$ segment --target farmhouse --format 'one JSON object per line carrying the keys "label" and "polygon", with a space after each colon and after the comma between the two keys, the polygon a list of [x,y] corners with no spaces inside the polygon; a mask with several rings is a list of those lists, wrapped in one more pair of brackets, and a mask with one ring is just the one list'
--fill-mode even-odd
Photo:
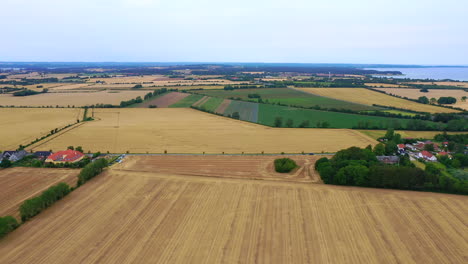
{"label": "farmhouse", "polygon": [[390,165],[397,164],[399,161],[399,157],[397,156],[377,156],[377,159],[381,162],[385,164],[392,164]]}
{"label": "farmhouse", "polygon": [[53,154],[52,152],[48,151],[38,151],[33,154],[36,158],[40,160],[44,160],[48,158],[49,156]]}
{"label": "farmhouse", "polygon": [[419,153],[418,153],[417,157],[420,158],[422,158],[428,161],[437,161],[437,159],[433,154],[429,152],[424,150]]}
{"label": "farmhouse", "polygon": [[28,155],[28,152],[24,150],[19,150],[21,151],[7,151],[3,152],[0,156],[0,160],[7,159],[11,161],[11,162],[15,162],[22,159],[23,158]]}
{"label": "farmhouse", "polygon": [[78,151],[72,150],[68,149],[70,150],[63,151],[59,151],[49,156],[46,160],[46,162],[59,163],[63,163],[67,162],[72,163],[77,162],[83,159],[85,155],[82,153]]}

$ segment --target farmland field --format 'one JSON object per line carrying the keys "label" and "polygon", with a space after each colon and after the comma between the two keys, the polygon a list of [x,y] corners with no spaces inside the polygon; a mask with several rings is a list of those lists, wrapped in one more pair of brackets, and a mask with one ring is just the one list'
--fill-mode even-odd
{"label": "farmland field", "polygon": [[[242,155],[210,155],[206,156],[202,155],[157,155],[155,156],[127,156],[122,164],[116,164],[113,168],[120,171],[143,172],[174,173],[179,175],[200,176],[205,176],[214,177],[265,180],[284,181],[314,183],[321,182],[320,177],[315,171],[314,166],[316,160],[321,157],[310,155],[277,156],[267,155],[246,156]],[[299,168],[289,173],[277,173],[274,169],[274,159],[286,157],[295,160]]]}
{"label": "farmland field", "polygon": [[20,144],[25,145],[36,139],[48,134],[52,129],[61,128],[67,125],[75,123],[79,119],[81,120],[83,116],[83,109],[76,109],[36,108],[0,108],[0,150],[16,150]]}
{"label": "farmland field", "polygon": [[163,108],[168,107],[173,104],[177,102],[190,95],[191,94],[176,92],[169,92],[155,98],[146,101],[140,104],[135,105],[135,107],[141,107],[145,108],[150,106],[151,105],[155,105],[160,108]]}
{"label": "farmland field", "polygon": [[411,84],[426,85],[431,85],[448,86],[453,86],[465,88],[468,88],[468,82],[463,82],[445,81],[441,81],[437,82],[438,81],[434,82],[410,82]]}
{"label": "farmland field", "polygon": [[458,112],[460,111],[430,105],[422,104],[399,98],[363,88],[297,88],[297,89],[314,94],[333,98],[341,100],[345,100],[357,103],[370,105],[375,104],[388,106],[415,111],[434,113],[445,113]]}
{"label": "farmland field", "polygon": [[191,106],[199,100],[203,98],[203,96],[202,95],[190,94],[187,96],[180,100],[175,103],[170,105],[169,107],[174,108],[180,108],[189,107]]}
{"label": "farmland field", "polygon": [[238,112],[241,120],[257,123],[258,121],[259,104],[257,103],[238,101],[231,101],[231,102],[227,108],[224,112],[224,116],[231,115],[235,112]]}
{"label": "farmland field", "polygon": [[88,106],[98,104],[106,104],[119,105],[121,101],[133,99],[140,95],[142,97],[148,92],[144,91],[111,91],[113,92],[105,91],[101,91],[97,92],[79,92],[57,93],[46,93],[29,96],[0,95],[0,105],[9,106],[13,105],[16,106],[51,106],[55,107],[57,105],[64,107],[71,106],[79,107],[84,106]]}
{"label": "farmland field", "polygon": [[315,184],[292,183],[175,175],[167,173],[121,171],[110,169],[72,193],[17,229],[0,241],[0,263],[247,263],[465,263],[468,250],[468,230],[464,220],[468,212],[467,196],[330,186]]}
{"label": "farmland field", "polygon": [[216,111],[219,106],[220,106],[223,101],[223,99],[219,98],[210,97],[206,102],[201,105],[201,107],[209,111]]}
{"label": "farmland field", "polygon": [[[309,127],[316,127],[317,122],[322,122],[326,121],[330,126],[332,128],[353,128],[358,126],[359,122],[369,122],[370,127],[391,124],[395,122],[402,124],[406,124],[409,119],[401,119],[373,116],[369,116],[336,112],[322,111],[317,110],[296,108],[275,105],[263,104],[259,104],[259,116],[258,123],[266,125],[273,126],[276,117],[281,117],[283,120],[283,124],[288,119],[292,119],[294,123],[294,127],[297,127],[302,121],[309,121]],[[435,124],[432,122],[427,122],[427,124]]]}
{"label": "farmland field", "polygon": [[64,182],[73,187],[76,185],[79,170],[67,169],[34,168],[27,168],[15,167],[17,168],[12,168],[0,170],[0,217],[10,215],[18,218],[18,211],[19,207],[25,200],[40,194],[47,188],[60,182]]}
{"label": "farmland field", "polygon": [[426,96],[429,99],[434,98],[438,99],[441,97],[445,97],[449,96],[453,97],[457,99],[457,104],[451,104],[448,106],[458,107],[463,109],[468,110],[468,101],[463,102],[461,99],[464,95],[468,97],[468,93],[463,90],[436,89],[429,89],[428,92],[420,92],[420,89],[409,89],[387,88],[379,88],[378,90],[404,97],[412,98],[413,99],[417,99],[422,96]]}
{"label": "farmland field", "polygon": [[[279,153],[322,152],[320,151],[333,152],[351,146],[357,146],[364,147],[370,144],[376,144],[374,140],[356,131],[341,129],[322,129],[272,128],[218,116],[191,109],[156,108],[156,109],[128,108],[120,109],[95,109],[94,114],[96,120],[86,123],[47,142],[36,144],[29,148],[36,149],[64,149],[71,145],[81,146],[86,150],[117,153],[124,153],[128,151],[132,153],[162,153],[165,149],[170,153],[218,153],[259,153],[263,151],[267,153]],[[284,140],[286,134],[288,140]]]}
{"label": "farmland field", "polygon": [[247,97],[250,94],[257,94],[261,96],[262,100],[267,100],[271,103],[280,103],[288,105],[292,105],[302,107],[313,107],[318,105],[323,108],[352,109],[356,111],[378,109],[375,107],[345,101],[332,99],[327,97],[318,96],[298,90],[286,88],[260,88],[258,89],[240,89],[227,91],[223,90],[195,91],[197,93],[203,94],[215,97],[228,98],[232,97],[236,98],[238,97],[244,100],[251,100],[256,102],[258,100]]}
{"label": "farmland field", "polygon": [[[435,135],[443,133],[442,131],[394,131],[397,133],[401,134],[402,138],[416,138],[433,139]],[[362,133],[363,133],[372,138],[377,139],[381,137],[385,136],[386,131],[380,130],[358,130]],[[468,132],[447,132],[447,134],[451,135],[456,134],[467,134]]]}

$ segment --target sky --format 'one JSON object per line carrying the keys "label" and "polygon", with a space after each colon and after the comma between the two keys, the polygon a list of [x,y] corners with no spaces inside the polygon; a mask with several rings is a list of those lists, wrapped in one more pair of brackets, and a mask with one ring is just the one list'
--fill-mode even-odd
{"label": "sky", "polygon": [[300,63],[367,63],[441,65],[468,65],[468,0],[320,0],[140,0],[0,0],[0,27],[2,32],[0,40],[0,61],[79,61],[100,62],[104,61],[127,62],[277,62]]}

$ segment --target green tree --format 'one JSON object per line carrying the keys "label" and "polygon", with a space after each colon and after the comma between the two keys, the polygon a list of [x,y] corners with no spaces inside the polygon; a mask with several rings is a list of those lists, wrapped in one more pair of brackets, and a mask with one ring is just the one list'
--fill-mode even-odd
{"label": "green tree", "polygon": [[373,151],[376,156],[381,156],[385,154],[386,149],[384,144],[380,143],[375,146]]}
{"label": "green tree", "polygon": [[233,112],[232,114],[232,118],[236,119],[240,119],[240,115],[239,112]]}
{"label": "green tree", "polygon": [[293,127],[293,120],[292,119],[288,119],[286,122],[286,127],[291,128]]}
{"label": "green tree", "polygon": [[429,100],[426,96],[422,96],[418,98],[418,102],[425,104],[429,104]]}
{"label": "green tree", "polygon": [[4,237],[5,236],[12,231],[18,227],[19,225],[17,221],[14,217],[10,216],[3,216],[5,217],[0,217],[0,238]]}
{"label": "green tree", "polygon": [[386,134],[385,133],[385,138],[390,141],[391,140],[393,139],[395,132],[394,134],[394,129],[392,128],[388,128]]}
{"label": "green tree", "polygon": [[434,151],[434,145],[432,144],[425,144],[424,146],[424,150],[429,151]]}
{"label": "green tree", "polygon": [[81,146],[78,146],[78,148],[77,146],[75,150],[80,152],[83,153],[84,153],[84,152]]}
{"label": "green tree", "polygon": [[12,164],[10,160],[5,158],[4,158],[0,164],[0,168],[7,168],[11,167]]}
{"label": "green tree", "polygon": [[274,122],[274,126],[277,127],[282,127],[282,117],[276,117]]}

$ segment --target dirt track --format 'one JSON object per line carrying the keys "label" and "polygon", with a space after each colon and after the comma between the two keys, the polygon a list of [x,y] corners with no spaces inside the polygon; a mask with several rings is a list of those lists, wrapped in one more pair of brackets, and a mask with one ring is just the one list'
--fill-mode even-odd
{"label": "dirt track", "polygon": [[134,172],[110,170],[87,183],[0,241],[0,263],[245,263],[466,263],[468,248],[468,229],[465,221],[468,214],[468,198],[464,196],[329,186],[315,184],[189,176],[144,172]]}
{"label": "dirt track", "polygon": [[[122,164],[117,164],[113,168],[118,170],[129,171],[147,172],[170,173],[181,175],[204,176],[229,178],[287,181],[296,182],[320,182],[320,178],[315,172],[314,167],[315,161],[320,157],[314,156],[230,156],[225,155],[207,156],[174,156],[170,155],[164,156],[160,155],[158,156],[127,156]],[[276,158],[288,157],[296,161],[299,168],[290,173],[279,173],[275,172],[273,163]]]}
{"label": "dirt track", "polygon": [[79,170],[67,169],[32,168],[22,168],[18,167],[8,169],[0,170],[0,216],[12,215],[19,218],[18,210],[21,203],[30,198],[36,196],[49,187],[60,182],[64,182],[73,187],[76,185]]}

